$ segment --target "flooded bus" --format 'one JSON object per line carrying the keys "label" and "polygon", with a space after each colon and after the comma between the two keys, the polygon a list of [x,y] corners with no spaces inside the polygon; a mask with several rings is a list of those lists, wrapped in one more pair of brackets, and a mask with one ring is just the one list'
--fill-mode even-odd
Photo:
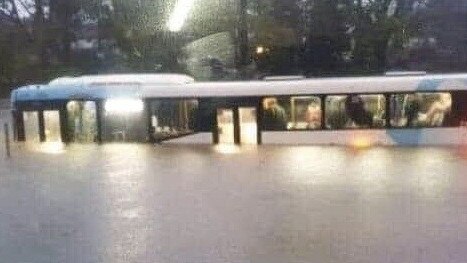
{"label": "flooded bus", "polygon": [[467,144],[467,74],[443,74],[439,75],[417,74],[394,74],[382,76],[299,79],[276,79],[235,82],[196,82],[189,76],[174,74],[145,74],[141,75],[119,75],[87,76],[72,78],[59,78],[46,85],[27,86],[14,90],[11,97],[15,124],[15,136],[18,141],[35,142],[91,143],[120,142],[174,143],[187,144],[286,144],[351,145],[361,146],[378,145],[452,145]]}

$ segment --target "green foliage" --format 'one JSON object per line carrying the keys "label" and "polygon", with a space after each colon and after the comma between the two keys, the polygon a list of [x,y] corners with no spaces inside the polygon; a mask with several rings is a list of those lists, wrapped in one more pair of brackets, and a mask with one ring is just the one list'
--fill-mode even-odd
{"label": "green foliage", "polygon": [[77,75],[89,72],[89,64],[94,61],[90,58],[78,57],[74,59],[71,53],[71,46],[76,34],[77,18],[80,12],[85,12],[89,20],[97,19],[91,10],[96,10],[97,1],[91,0],[50,0],[46,1],[40,0],[29,1],[23,0],[0,0],[0,37],[0,87],[2,97],[8,94],[10,89],[22,85],[37,83],[43,83],[55,77],[66,75]]}
{"label": "green foliage", "polygon": [[[235,68],[235,49],[232,37],[229,32],[222,32],[220,33],[210,35],[192,42],[185,46],[183,50],[185,55],[184,62],[189,74],[199,80],[217,80],[233,78],[233,74],[229,70]],[[213,65],[216,61],[218,65]]]}
{"label": "green foliage", "polygon": [[199,0],[201,1],[196,1],[191,13],[187,20],[185,28],[185,33],[190,34],[193,39],[197,39],[221,32],[230,32],[234,34],[238,21],[237,15],[238,13],[238,4],[239,0]]}
{"label": "green foliage", "polygon": [[115,10],[111,18],[114,36],[120,47],[127,57],[127,66],[135,71],[144,72],[180,72],[181,70],[177,60],[177,56],[181,47],[183,44],[183,40],[179,35],[169,32],[166,27],[169,11],[173,4],[173,1],[133,0],[115,0],[113,3]]}
{"label": "green foliage", "polygon": [[[315,76],[349,74],[377,74],[393,68],[440,71],[463,71],[467,69],[467,9],[464,1],[438,0],[434,1],[402,0],[248,0],[246,10],[241,9],[240,0],[196,0],[181,32],[168,32],[167,22],[177,0],[4,0],[0,0],[0,95],[5,96],[12,87],[32,83],[43,83],[56,76],[85,74],[101,72],[199,72],[202,79],[218,79],[253,76],[268,74],[303,74]],[[99,40],[99,54],[74,53],[71,47],[76,38],[83,38],[83,32],[97,24],[98,36],[89,36]],[[116,44],[118,57],[101,61],[104,54],[101,39]],[[249,48],[249,55],[256,60],[245,66],[245,51],[241,46]],[[202,62],[207,59],[211,59],[211,69]],[[244,31],[248,31],[248,39],[240,37]],[[255,53],[257,46],[263,47],[263,52]],[[214,72],[220,72],[222,76],[212,77]],[[241,28],[244,20],[247,28]]]}

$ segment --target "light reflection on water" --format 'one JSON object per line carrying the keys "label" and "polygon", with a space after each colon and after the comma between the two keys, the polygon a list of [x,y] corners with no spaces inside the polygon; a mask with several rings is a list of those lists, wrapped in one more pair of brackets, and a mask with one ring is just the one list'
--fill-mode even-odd
{"label": "light reflection on water", "polygon": [[296,146],[294,147],[285,147],[278,156],[276,161],[280,163],[281,174],[285,182],[297,185],[319,185],[323,186],[336,185],[360,186],[360,190],[363,195],[379,194],[386,191],[393,191],[402,182],[409,182],[404,187],[410,186],[417,195],[424,197],[442,197],[445,190],[450,187],[453,179],[459,172],[457,160],[458,156],[453,149],[445,148],[411,148],[377,147],[362,149],[335,147],[318,147]]}
{"label": "light reflection on water", "polygon": [[237,145],[231,144],[221,144],[214,146],[214,150],[219,153],[226,154],[232,154],[241,153],[241,147]]}
{"label": "light reflection on water", "polygon": [[[261,155],[267,156],[267,163],[273,167],[272,175],[279,174],[285,182],[300,185],[333,185],[337,184],[364,185],[360,189],[363,194],[373,194],[387,190],[397,184],[396,180],[409,180],[409,184],[418,195],[426,197],[439,197],[452,181],[452,177],[458,172],[458,168],[453,159],[463,156],[448,148],[415,148],[377,147],[361,148],[326,146],[247,146],[227,145],[205,146],[185,146],[177,148],[177,146],[150,146],[138,144],[109,144],[102,146],[96,146],[110,165],[104,170],[106,175],[113,181],[124,184],[126,179],[131,180],[131,174],[144,173],[148,163],[142,160],[151,159],[158,147],[169,150],[169,154],[177,154],[189,159],[189,163],[177,163],[177,165],[187,165],[200,168],[207,164],[205,158],[214,153],[219,157],[232,155],[259,158],[265,161]],[[66,148],[62,145],[50,143],[34,148],[40,152],[54,154],[64,154],[67,150],[78,151],[81,146],[75,145]],[[158,156],[172,162],[178,160],[180,156]],[[262,172],[251,170],[253,174]],[[133,189],[138,187],[127,187]]]}
{"label": "light reflection on water", "polygon": [[[16,167],[0,165],[0,175],[9,174],[7,182],[16,188],[2,188],[2,196],[10,196],[0,200],[0,208],[3,213],[17,215],[14,220],[38,217],[34,220],[50,222],[52,217],[67,222],[55,232],[36,233],[39,240],[59,240],[50,244],[55,248],[71,242],[79,249],[89,246],[95,248],[80,261],[97,262],[335,262],[384,262],[385,256],[396,262],[410,262],[421,246],[432,247],[436,245],[429,236],[439,232],[438,241],[451,248],[427,250],[427,256],[443,261],[454,250],[454,259],[463,259],[466,254],[456,244],[459,235],[467,236],[463,214],[467,214],[467,181],[465,174],[467,161],[459,157],[457,149],[439,148],[418,148],[372,147],[361,149],[325,146],[275,146],[235,147],[225,150],[217,146],[194,146],[123,144],[69,145],[59,154],[47,154],[27,148],[13,150]],[[30,195],[33,188],[34,209],[8,205],[19,201],[10,199]],[[8,262],[27,262],[17,250]],[[60,258],[60,248],[52,251],[44,250],[48,257]],[[34,246],[19,239],[24,250]],[[70,232],[64,238],[61,231]],[[76,231],[68,231],[70,224]],[[18,173],[17,178],[9,173]]]}
{"label": "light reflection on water", "polygon": [[[136,144],[112,144],[104,146],[102,150],[105,157],[105,166],[101,176],[105,177],[102,190],[105,194],[106,206],[110,208],[107,215],[108,227],[108,245],[114,247],[110,252],[110,258],[119,258],[128,261],[136,261],[138,255],[144,254],[144,246],[146,235],[143,229],[132,229],[131,225],[137,223],[146,213],[147,206],[140,201],[144,200],[141,195],[145,193],[143,176],[148,170],[146,165],[148,157],[148,152],[146,148]],[[118,232],[123,230],[126,231],[121,235],[114,235],[113,232]]]}
{"label": "light reflection on water", "polygon": [[60,142],[43,142],[45,143],[35,144],[30,144],[28,143],[24,145],[29,149],[29,150],[45,154],[51,154],[56,155],[65,153],[65,144],[64,144]]}

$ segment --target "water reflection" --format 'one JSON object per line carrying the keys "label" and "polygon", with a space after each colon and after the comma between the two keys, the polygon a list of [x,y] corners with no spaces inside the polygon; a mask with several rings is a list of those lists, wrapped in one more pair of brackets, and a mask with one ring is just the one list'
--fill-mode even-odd
{"label": "water reflection", "polygon": [[367,198],[388,190],[394,182],[395,177],[391,177],[392,167],[394,164],[394,156],[392,156],[390,150],[386,148],[373,148],[364,152],[360,151],[357,155],[354,154],[355,158],[352,164],[351,172],[354,174],[353,179],[361,182],[362,186],[360,188],[361,191]]}
{"label": "water reflection", "polygon": [[226,154],[236,154],[241,152],[241,147],[237,145],[233,144],[226,144],[222,143],[215,146],[214,147],[214,151],[219,153]]}
{"label": "water reflection", "polygon": [[414,187],[418,196],[426,198],[446,198],[447,191],[451,186],[452,180],[458,171],[457,168],[455,155],[450,151],[446,149],[433,148],[428,151],[418,151],[414,153],[414,162],[417,168],[413,173],[411,179],[412,186]]}
{"label": "water reflection", "polygon": [[[446,259],[452,251],[465,258],[465,250],[457,245],[459,235],[467,235],[462,216],[467,213],[466,162],[458,157],[456,150],[437,148],[372,147],[358,150],[352,148],[301,146],[234,146],[226,150],[219,146],[198,146],[114,144],[99,146],[70,145],[62,154],[52,155],[30,150],[17,149],[16,156],[22,156],[15,169],[10,165],[0,165],[1,174],[17,174],[21,176],[8,176],[8,188],[1,188],[5,198],[0,198],[0,209],[21,218],[37,214],[46,215],[44,221],[48,222],[51,216],[66,236],[51,236],[50,232],[34,232],[38,240],[45,240],[55,249],[36,252],[53,259],[70,258],[67,254],[67,244],[72,244],[80,251],[90,251],[82,261],[93,262],[330,262],[380,262],[387,252],[399,262],[409,262],[420,246],[431,247],[443,242],[449,249],[438,247],[434,254]],[[24,196],[32,196],[35,204],[18,206],[10,205],[25,201]],[[34,250],[36,243],[21,242],[22,250]],[[25,262],[20,252],[10,262]],[[0,245],[8,241],[0,236]],[[43,188],[51,189],[47,191],[36,191]]]}
{"label": "water reflection", "polygon": [[148,233],[142,228],[135,228],[134,225],[139,225],[147,220],[147,214],[146,210],[148,206],[143,195],[147,192],[144,186],[146,180],[145,175],[152,170],[148,168],[148,154],[149,150],[147,146],[135,144],[110,144],[103,146],[102,151],[104,159],[102,160],[105,164],[100,174],[102,178],[100,190],[104,199],[103,205],[109,209],[103,214],[106,225],[107,233],[104,235],[108,238],[106,247],[112,248],[108,251],[110,258],[121,260],[128,262],[136,261],[146,253],[146,241]]}
{"label": "water reflection", "polygon": [[[279,153],[274,162],[280,163],[280,170],[285,182],[307,185],[308,184],[327,184],[335,182],[338,178],[339,173],[337,170],[342,164],[346,162],[346,156],[345,151],[340,151],[335,147],[318,147],[296,146],[289,147],[284,147],[280,150],[276,149]],[[322,169],[326,169],[331,172],[326,172]]]}
{"label": "water reflection", "polygon": [[56,155],[65,153],[65,146],[63,143],[59,142],[43,142],[45,143],[35,144],[29,144],[29,147],[36,151],[47,154],[51,154]]}
{"label": "water reflection", "polygon": [[437,148],[433,149],[378,147],[359,149],[336,147],[302,147],[284,147],[274,161],[279,168],[284,183],[293,184],[300,187],[308,185],[323,186],[329,186],[334,185],[345,186],[349,189],[354,188],[366,199],[390,192],[411,192],[417,196],[425,198],[442,197],[445,191],[451,187],[452,177],[459,173],[456,163],[456,157],[451,149]]}

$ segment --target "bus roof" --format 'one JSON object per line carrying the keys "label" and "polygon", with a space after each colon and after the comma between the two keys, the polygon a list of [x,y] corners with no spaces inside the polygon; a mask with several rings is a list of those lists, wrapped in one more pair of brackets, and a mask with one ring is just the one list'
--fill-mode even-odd
{"label": "bus roof", "polygon": [[443,74],[437,75],[403,76],[355,77],[329,78],[320,78],[283,81],[248,81],[226,82],[193,82],[191,77],[173,74],[137,75],[122,75],[88,76],[76,78],[62,78],[52,81],[50,85],[29,86],[16,89],[12,94],[12,101],[57,100],[71,100],[75,99],[90,100],[106,99],[118,97],[139,98],[200,97],[233,97],[287,95],[336,94],[355,93],[375,93],[460,90],[467,90],[467,74]]}
{"label": "bus roof", "polygon": [[52,80],[49,85],[104,85],[149,85],[153,84],[154,85],[177,85],[190,83],[195,82],[193,78],[189,76],[181,74],[111,74],[107,75],[92,75],[76,77],[63,77]]}
{"label": "bus roof", "polygon": [[143,91],[143,97],[153,98],[162,97],[233,97],[285,95],[339,94],[352,93],[378,93],[401,92],[433,91],[450,90],[467,90],[467,74],[441,74],[443,75],[398,76],[354,77],[324,78],[318,78],[288,81],[254,81],[232,82],[198,82],[168,89],[152,87],[145,87]]}

